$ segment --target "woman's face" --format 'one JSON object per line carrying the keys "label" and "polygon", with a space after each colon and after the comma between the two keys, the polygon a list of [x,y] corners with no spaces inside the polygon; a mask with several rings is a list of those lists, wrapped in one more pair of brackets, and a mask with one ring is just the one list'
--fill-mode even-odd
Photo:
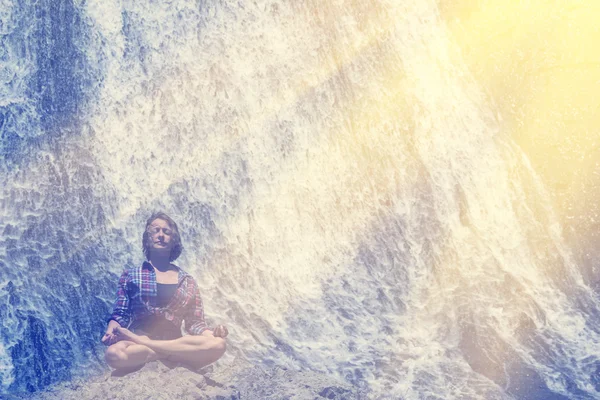
{"label": "woman's face", "polygon": [[149,225],[147,229],[149,236],[150,244],[149,242],[151,251],[154,251],[170,253],[173,246],[173,230],[168,222],[164,220],[157,218]]}

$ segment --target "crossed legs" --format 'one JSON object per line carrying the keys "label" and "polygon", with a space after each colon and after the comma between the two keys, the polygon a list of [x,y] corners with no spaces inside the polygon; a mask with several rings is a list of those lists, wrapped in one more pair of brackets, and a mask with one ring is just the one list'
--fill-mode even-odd
{"label": "crossed legs", "polygon": [[225,339],[211,335],[187,336],[172,340],[153,340],[146,336],[137,335],[125,328],[117,328],[117,333],[122,340],[108,347],[105,354],[105,360],[114,369],[133,368],[158,359],[166,359],[177,362],[182,362],[195,369],[205,366],[217,360],[225,353],[226,347]]}

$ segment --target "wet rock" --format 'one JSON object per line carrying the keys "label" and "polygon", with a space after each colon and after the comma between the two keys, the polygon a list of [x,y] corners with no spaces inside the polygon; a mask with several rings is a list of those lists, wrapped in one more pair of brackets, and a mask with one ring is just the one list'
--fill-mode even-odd
{"label": "wet rock", "polygon": [[352,394],[350,390],[339,387],[331,386],[333,387],[327,387],[325,388],[321,391],[319,393],[320,396],[325,398],[334,400],[337,399],[345,399],[352,395]]}
{"label": "wet rock", "polygon": [[179,364],[171,365],[159,361],[149,363],[141,369],[127,372],[109,371],[86,380],[82,379],[60,384],[34,394],[23,395],[22,399],[58,400],[102,400],[106,399],[125,400],[197,399],[201,400],[255,400],[282,399],[297,400],[321,398],[350,400],[368,398],[365,393],[336,378],[309,371],[292,371],[278,367],[266,367],[254,365],[246,361],[237,359],[227,364],[225,361],[198,371],[191,370]]}

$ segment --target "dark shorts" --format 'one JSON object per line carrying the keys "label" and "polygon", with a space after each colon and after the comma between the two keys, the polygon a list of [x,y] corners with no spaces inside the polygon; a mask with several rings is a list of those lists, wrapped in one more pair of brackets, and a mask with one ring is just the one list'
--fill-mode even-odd
{"label": "dark shorts", "polygon": [[176,326],[169,321],[163,319],[161,320],[146,320],[135,322],[133,322],[129,329],[139,335],[144,335],[154,340],[173,340],[182,337],[180,328]]}

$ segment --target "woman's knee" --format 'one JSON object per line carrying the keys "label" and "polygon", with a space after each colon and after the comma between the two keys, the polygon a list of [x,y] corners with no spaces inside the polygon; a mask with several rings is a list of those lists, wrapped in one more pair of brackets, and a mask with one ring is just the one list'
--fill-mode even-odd
{"label": "woman's knee", "polygon": [[117,366],[118,364],[126,359],[126,355],[122,347],[117,344],[109,346],[105,352],[105,361],[111,366]]}
{"label": "woman's knee", "polygon": [[222,338],[218,337],[216,339],[215,337],[213,344],[213,348],[217,351],[222,352],[220,353],[225,353],[226,349],[226,340]]}

